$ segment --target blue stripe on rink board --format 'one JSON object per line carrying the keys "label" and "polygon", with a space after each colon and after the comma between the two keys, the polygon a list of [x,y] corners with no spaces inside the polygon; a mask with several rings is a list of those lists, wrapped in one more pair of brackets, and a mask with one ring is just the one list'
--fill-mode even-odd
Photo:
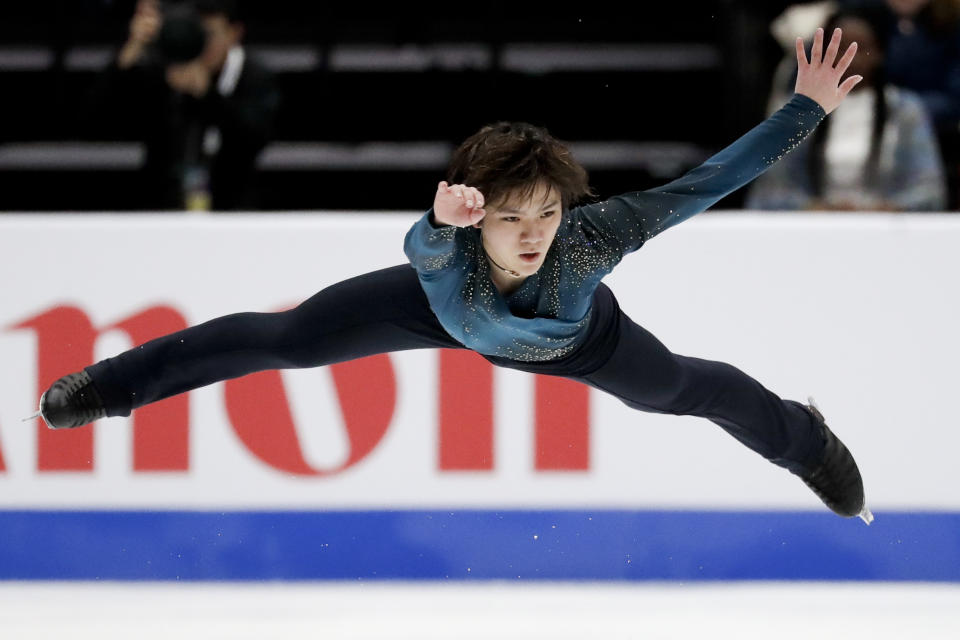
{"label": "blue stripe on rink board", "polygon": [[751,511],[465,511],[284,511],[280,512],[100,511],[0,511],[0,579],[207,580],[455,579],[562,580],[855,580],[960,581],[960,512],[879,512],[873,526],[819,512]]}

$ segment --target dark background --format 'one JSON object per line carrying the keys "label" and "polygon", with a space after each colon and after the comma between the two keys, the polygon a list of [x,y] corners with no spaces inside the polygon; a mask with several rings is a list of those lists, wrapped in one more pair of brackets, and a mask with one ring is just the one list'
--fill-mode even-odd
{"label": "dark background", "polygon": [[[391,162],[357,162],[358,151],[373,140],[382,151],[407,149],[411,143],[437,143],[448,149],[487,122],[521,119],[545,126],[559,139],[575,143],[597,143],[611,155],[582,158],[601,197],[661,184],[693,167],[764,117],[771,73],[783,54],[769,34],[769,21],[789,3],[718,0],[625,3],[597,0],[578,4],[534,1],[468,3],[414,2],[303,2],[276,0],[241,3],[247,33],[245,43],[254,56],[263,51],[308,53],[308,63],[273,63],[283,98],[273,144],[308,143],[339,151],[346,160],[305,162],[288,156],[261,163],[262,209],[344,209],[421,210],[429,206],[437,179],[443,178],[443,161],[406,162],[399,151]],[[0,2],[0,68],[3,111],[0,126],[0,210],[111,210],[131,208],[134,166],[91,161],[64,154],[50,163],[30,160],[39,142],[57,151],[60,143],[105,140],[103,133],[92,134],[82,102],[99,72],[96,54],[103,60],[124,42],[135,2],[131,0]],[[334,61],[345,46],[357,51],[412,47],[419,51],[472,44],[489,56],[479,64],[455,64],[438,53],[428,64],[396,69],[345,69]],[[613,70],[592,68],[538,71],[536,63],[511,64],[516,47],[537,44],[636,51],[644,52]],[[118,120],[109,140],[133,141],[128,124]],[[735,193],[718,206],[738,207],[743,195]]]}

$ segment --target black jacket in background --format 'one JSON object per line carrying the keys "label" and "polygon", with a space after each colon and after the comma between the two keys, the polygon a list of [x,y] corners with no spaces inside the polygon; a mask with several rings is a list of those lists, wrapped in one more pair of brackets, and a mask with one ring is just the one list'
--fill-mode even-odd
{"label": "black jacket in background", "polygon": [[[235,88],[230,96],[221,96],[217,89],[217,77],[212,77],[206,97],[199,99],[173,91],[165,81],[163,67],[148,60],[127,70],[120,70],[114,62],[100,77],[91,94],[91,123],[98,138],[141,140],[146,145],[146,158],[141,173],[135,178],[136,208],[151,209],[184,209],[183,182],[186,168],[194,163],[207,166],[213,210],[256,209],[258,205],[257,190],[256,157],[271,138],[280,97],[271,73],[247,55]],[[220,131],[220,147],[214,155],[207,157],[202,152],[203,137],[210,126]]]}

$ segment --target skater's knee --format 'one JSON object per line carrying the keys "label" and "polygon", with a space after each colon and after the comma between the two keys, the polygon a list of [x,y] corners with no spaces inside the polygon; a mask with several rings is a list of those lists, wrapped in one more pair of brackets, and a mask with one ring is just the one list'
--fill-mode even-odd
{"label": "skater's knee", "polygon": [[734,367],[726,363],[688,358],[685,383],[681,392],[676,399],[678,412],[687,415],[708,416],[724,412],[726,407],[741,401],[745,394],[754,391],[751,379]]}
{"label": "skater's knee", "polygon": [[273,348],[278,358],[282,360],[282,368],[303,368],[319,366],[342,359],[338,356],[346,345],[353,330],[369,320],[348,305],[344,306],[342,298],[337,296],[335,291],[330,295],[329,290],[338,286],[334,285],[317,294],[297,307],[275,315],[274,322]]}
{"label": "skater's knee", "polygon": [[666,413],[683,413],[683,407],[688,403],[689,379],[688,372],[681,366],[675,365],[668,368],[662,368],[654,379],[648,380],[644,385],[643,404],[658,411]]}
{"label": "skater's knee", "polygon": [[716,407],[724,404],[736,395],[730,383],[731,377],[725,369],[728,365],[682,357],[678,357],[674,368],[669,377],[665,378],[658,400],[659,407],[665,412],[680,415],[707,415]]}
{"label": "skater's knee", "polygon": [[326,287],[282,315],[288,331],[295,332],[311,329],[315,331],[319,328],[334,328],[358,324],[375,309],[377,301],[357,295],[359,293],[345,283],[341,282]]}

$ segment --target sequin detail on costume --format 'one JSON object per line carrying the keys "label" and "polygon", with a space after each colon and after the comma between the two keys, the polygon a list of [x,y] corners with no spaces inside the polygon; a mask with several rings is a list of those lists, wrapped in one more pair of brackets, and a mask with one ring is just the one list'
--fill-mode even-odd
{"label": "sequin detail on costume", "polygon": [[477,228],[433,227],[429,211],[406,235],[404,249],[418,275],[431,307],[444,329],[463,345],[482,354],[527,362],[553,360],[569,355],[586,337],[593,294],[600,281],[629,253],[636,250],[654,236],[704,210],[764,172],[774,162],[800,144],[826,114],[817,102],[797,94],[786,106],[726,148],[680,178],[661,187],[641,192],[633,192],[564,212],[561,224],[540,269],[510,294],[503,297],[491,281],[489,266]]}

